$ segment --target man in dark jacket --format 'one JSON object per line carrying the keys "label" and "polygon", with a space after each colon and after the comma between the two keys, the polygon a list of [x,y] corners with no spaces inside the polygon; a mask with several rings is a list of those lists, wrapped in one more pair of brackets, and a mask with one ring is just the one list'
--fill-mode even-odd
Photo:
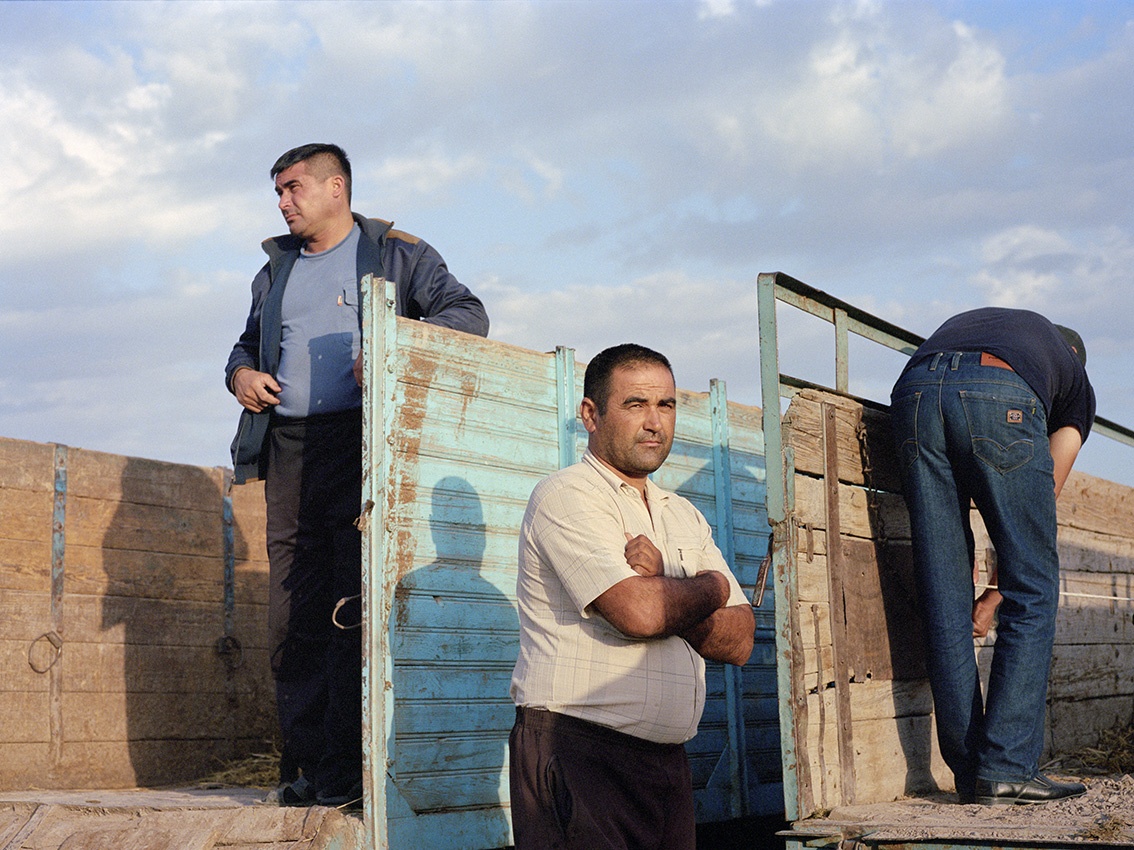
{"label": "man in dark jacket", "polygon": [[353,523],[360,513],[362,460],[360,280],[368,273],[395,282],[397,314],[483,336],[489,331],[483,303],[450,273],[440,255],[424,241],[391,228],[391,223],[351,213],[351,169],[345,152],[336,145],[309,144],[284,153],[270,170],[289,233],[262,243],[269,260],[252,282],[252,305],[245,329],[227,361],[226,383],[244,409],[232,448],[236,482],[264,478],[267,510],[267,543],[270,567],[269,642],[283,742],[279,797],[281,805],[349,805],[361,799],[361,630],[341,628],[331,621],[336,601],[361,594],[361,535]]}
{"label": "man in dark jacket", "polygon": [[[1027,310],[984,308],[963,313],[945,322],[912,356],[892,391],[892,420],[909,514],[920,601],[928,643],[927,662],[942,756],[953,772],[960,801],[987,804],[1039,803],[1084,794],[1083,784],[1054,782],[1037,770],[1043,744],[1046,690],[1052,655],[1059,590],[1056,499],[1093,424],[1096,400],[1085,370],[1086,352],[1079,335]],[[974,541],[969,519],[970,503],[975,503],[997,553],[997,585],[974,602]],[[972,638],[986,629],[998,604],[999,620],[987,695],[982,698]]]}

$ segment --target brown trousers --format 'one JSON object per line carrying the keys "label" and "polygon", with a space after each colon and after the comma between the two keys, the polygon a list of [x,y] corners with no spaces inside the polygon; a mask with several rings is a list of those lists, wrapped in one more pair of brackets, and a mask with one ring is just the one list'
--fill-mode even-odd
{"label": "brown trousers", "polygon": [[518,707],[514,726],[509,739],[511,805],[515,850],[695,850],[696,834],[690,769],[683,744],[656,744],[560,713]]}

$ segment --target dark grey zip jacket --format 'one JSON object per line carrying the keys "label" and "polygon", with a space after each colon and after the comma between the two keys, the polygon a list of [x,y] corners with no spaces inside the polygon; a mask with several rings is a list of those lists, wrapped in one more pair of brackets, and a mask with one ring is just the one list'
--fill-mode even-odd
{"label": "dark grey zip jacket", "polygon": [[[423,240],[392,228],[391,222],[352,215],[361,228],[356,264],[358,283],[369,273],[396,283],[396,314],[486,337],[490,323],[482,302],[450,273],[440,254]],[[291,269],[298,257],[304,240],[289,234],[265,240],[262,246],[270,259],[252,281],[252,303],[245,329],[229,356],[225,374],[228,390],[233,392],[232,377],[238,369],[246,367],[276,376],[279,367],[282,326],[281,314],[284,289]],[[263,477],[266,454],[264,447],[271,411],[256,414],[243,410],[231,448],[236,484]]]}

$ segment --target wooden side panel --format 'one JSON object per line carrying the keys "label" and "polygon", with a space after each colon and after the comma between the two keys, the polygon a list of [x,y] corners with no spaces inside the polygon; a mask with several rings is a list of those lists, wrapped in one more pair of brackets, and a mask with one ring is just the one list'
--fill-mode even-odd
{"label": "wooden side panel", "polygon": [[[213,771],[220,760],[258,749],[275,733],[265,647],[266,566],[263,551],[263,513],[250,492],[236,496],[233,606],[227,617],[242,651],[235,655],[219,656],[215,644],[225,633],[224,471],[0,439],[0,560],[0,663],[0,710],[7,719],[0,733],[0,785],[4,787],[117,787],[192,779]],[[53,577],[52,547],[63,555]],[[56,489],[62,511],[53,530]]]}
{"label": "wooden side panel", "polygon": [[[807,391],[794,398],[785,417],[785,439],[795,456],[794,586],[802,652],[791,660],[793,686],[807,710],[796,712],[796,739],[801,742],[800,798],[813,808],[890,800],[907,793],[952,788],[952,776],[942,762],[936,744],[912,571],[908,520],[891,449],[887,413],[832,394]],[[1134,685],[1130,677],[1134,587],[1134,490],[1074,472],[1059,501],[1059,545],[1062,569],[1062,592],[1050,684],[1045,758],[1096,742],[1100,731],[1131,721]],[[832,600],[830,572],[838,561],[828,556],[823,405],[833,408],[837,449],[839,529],[842,552],[841,599]],[[844,780],[836,730],[848,711],[853,740],[853,788]],[[996,558],[984,526],[974,509],[972,516],[978,563],[986,569]],[[845,669],[850,680],[850,705],[842,708],[834,697],[837,669]],[[985,677],[996,633],[973,646]],[[841,647],[833,639],[834,618],[843,618],[847,639]]]}

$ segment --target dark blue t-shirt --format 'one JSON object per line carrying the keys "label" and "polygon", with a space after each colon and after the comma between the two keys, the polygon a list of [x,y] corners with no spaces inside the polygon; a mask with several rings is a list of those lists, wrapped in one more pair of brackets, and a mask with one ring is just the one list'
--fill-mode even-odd
{"label": "dark blue t-shirt", "polygon": [[1049,434],[1067,425],[1076,426],[1085,442],[1095,418],[1095,396],[1084,367],[1077,355],[1055,325],[1043,316],[1032,311],[997,307],[984,307],[958,314],[941,325],[914,353],[905,369],[911,368],[939,352],[970,351],[987,352],[1007,362],[1038,396],[1046,411]]}

